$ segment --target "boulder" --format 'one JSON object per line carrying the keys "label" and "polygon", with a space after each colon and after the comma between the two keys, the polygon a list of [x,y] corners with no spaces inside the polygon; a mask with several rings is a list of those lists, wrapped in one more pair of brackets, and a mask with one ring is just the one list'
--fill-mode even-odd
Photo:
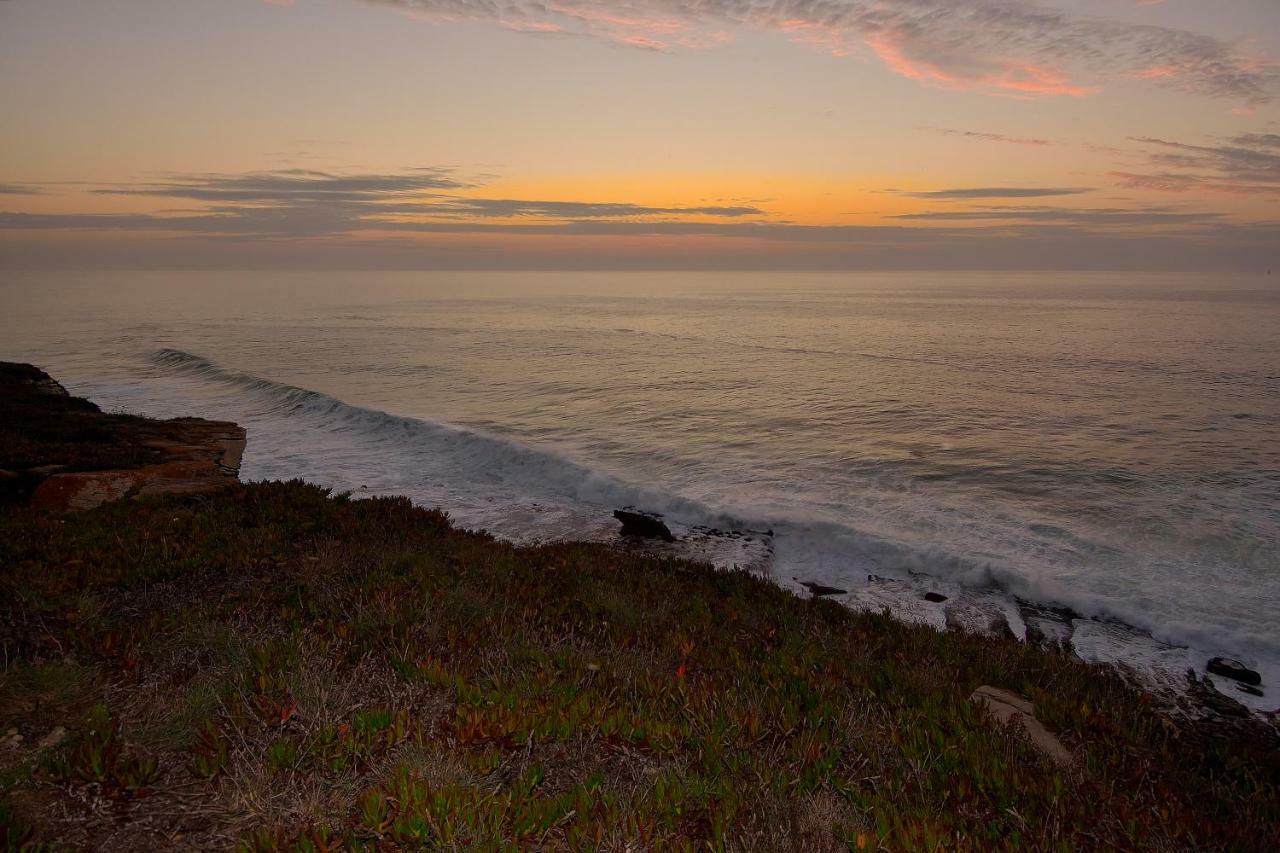
{"label": "boulder", "polygon": [[619,509],[614,511],[613,516],[622,523],[621,535],[640,538],[655,539],[668,542],[676,540],[662,519],[661,515],[629,509]]}
{"label": "boulder", "polygon": [[980,687],[971,695],[970,700],[982,706],[990,718],[1002,726],[1013,724],[1021,728],[1032,744],[1061,768],[1069,769],[1075,765],[1074,757],[1048,729],[1035,717],[1033,704],[1024,697],[1006,690],[985,685]]}
{"label": "boulder", "polygon": [[940,603],[948,600],[948,596],[935,592],[930,591],[923,595],[924,600],[935,603]]}
{"label": "boulder", "polygon": [[1250,669],[1237,660],[1219,657],[1214,657],[1208,661],[1207,671],[1212,674],[1233,679],[1244,684],[1255,686],[1260,685],[1262,680],[1259,673]]}

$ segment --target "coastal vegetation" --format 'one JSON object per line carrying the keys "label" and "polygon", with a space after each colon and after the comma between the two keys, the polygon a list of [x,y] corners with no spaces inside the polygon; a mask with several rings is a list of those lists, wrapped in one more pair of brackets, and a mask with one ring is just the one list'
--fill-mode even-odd
{"label": "coastal vegetation", "polygon": [[[234,484],[216,491],[136,497],[66,514],[14,502],[0,508],[0,845],[12,850],[217,848],[246,850],[519,849],[951,850],[1030,849],[1264,850],[1280,848],[1280,764],[1275,722],[1242,719],[1231,726],[1172,716],[1116,672],[1007,638],[937,631],[787,593],[767,578],[654,556],[640,548],[587,544],[518,547],[453,526],[445,512],[414,507],[404,498],[357,499],[297,481]],[[1014,727],[997,726],[969,696],[983,684],[1025,695],[1074,760],[1053,763]]]}

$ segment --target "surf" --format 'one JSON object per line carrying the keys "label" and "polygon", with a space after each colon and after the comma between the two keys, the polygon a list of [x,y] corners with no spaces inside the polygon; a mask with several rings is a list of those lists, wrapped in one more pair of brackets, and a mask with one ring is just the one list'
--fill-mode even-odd
{"label": "surf", "polygon": [[[546,538],[606,538],[612,534],[611,510],[630,506],[663,515],[693,556],[729,566],[742,561],[791,587],[793,577],[849,587],[851,606],[889,600],[892,609],[911,615],[918,595],[932,584],[1000,609],[999,599],[1068,609],[1081,619],[1118,620],[1165,643],[1247,656],[1252,660],[1280,660],[1280,648],[1262,631],[1245,624],[1208,630],[1172,610],[1138,607],[1121,597],[1057,583],[1039,563],[1106,553],[1104,547],[1050,526],[1024,530],[1027,541],[1014,541],[1017,534],[992,528],[1011,541],[958,548],[942,530],[910,542],[844,522],[804,515],[791,508],[752,506],[749,498],[734,506],[716,506],[661,488],[602,471],[569,455],[468,427],[353,405],[329,395],[220,365],[208,358],[173,347],[151,353],[150,362],[164,371],[202,383],[212,383],[252,399],[261,417],[289,422],[296,428],[344,441],[356,463],[373,470],[385,465],[411,468],[437,483],[447,482],[443,500],[453,502],[480,493],[494,505],[474,517],[490,531],[507,539],[538,541],[538,534],[506,525],[519,507],[554,505],[561,529]],[[903,582],[895,594],[858,600],[870,577]],[[737,533],[733,549],[707,545],[709,531]],[[409,488],[410,496],[423,503],[425,496]],[[1016,634],[1026,630],[1010,619]],[[748,535],[754,549],[743,546]]]}

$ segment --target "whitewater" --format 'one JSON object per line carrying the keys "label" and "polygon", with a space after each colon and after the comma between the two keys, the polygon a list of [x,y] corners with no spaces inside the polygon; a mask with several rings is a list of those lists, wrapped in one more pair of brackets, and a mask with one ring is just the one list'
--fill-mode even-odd
{"label": "whitewater", "polygon": [[[1060,637],[1085,659],[1112,661],[1171,684],[1220,653],[1260,670],[1271,694],[1280,672],[1280,292],[1265,276],[976,274],[44,273],[9,275],[0,287],[4,359],[32,361],[104,407],[160,416],[195,415],[236,420],[250,431],[242,477],[300,478],[361,495],[401,494],[448,511],[457,523],[520,542],[617,538],[611,510],[626,505],[666,515],[686,555],[766,573],[789,588],[809,580],[848,590],[838,600],[938,626],[986,627],[996,617],[1019,637],[1031,631]],[[1276,698],[1240,696],[1256,708],[1274,708]]]}

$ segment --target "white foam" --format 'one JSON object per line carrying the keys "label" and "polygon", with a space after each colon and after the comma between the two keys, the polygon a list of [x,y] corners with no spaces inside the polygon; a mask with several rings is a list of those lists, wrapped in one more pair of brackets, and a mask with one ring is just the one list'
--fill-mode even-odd
{"label": "white foam", "polygon": [[[841,516],[840,501],[814,512],[812,504],[751,501],[745,496],[714,504],[608,474],[552,450],[530,446],[478,430],[350,405],[333,397],[231,369],[186,352],[169,348],[154,354],[157,388],[93,389],[90,396],[115,399],[144,413],[233,417],[251,430],[243,475],[250,478],[302,478],[361,494],[406,494],[421,504],[445,507],[462,526],[483,528],[517,541],[609,538],[615,528],[608,511],[624,504],[663,513],[673,525],[773,531],[771,562],[762,551],[703,537],[695,554],[721,565],[772,566],[777,578],[799,577],[849,589],[845,604],[875,609],[886,606],[905,619],[945,628],[948,608],[921,602],[911,579],[921,573],[951,597],[952,618],[979,622],[1000,611],[1015,634],[1026,634],[1014,597],[1071,608],[1086,618],[1119,619],[1156,643],[1178,649],[1201,665],[1212,655],[1234,656],[1262,672],[1268,686],[1280,678],[1280,639],[1272,624],[1252,613],[1210,618],[1187,607],[1188,592],[1175,597],[1153,588],[1137,595],[1129,578],[1062,569],[1111,551],[1137,560],[1136,554],[1047,525],[1031,531],[1023,519],[990,514],[977,520],[968,508],[942,505],[938,495],[867,492],[855,511],[845,506],[843,516],[858,515],[858,525],[830,519]],[[865,582],[868,573],[905,582],[911,593]],[[1142,643],[1134,643],[1132,657],[1137,667],[1155,667]],[[1215,579],[1191,576],[1176,582],[1211,586]],[[914,523],[911,538],[904,538],[900,515]],[[1087,633],[1080,640],[1086,654],[1096,654]],[[1124,662],[1127,653],[1106,651],[1110,658]]]}

